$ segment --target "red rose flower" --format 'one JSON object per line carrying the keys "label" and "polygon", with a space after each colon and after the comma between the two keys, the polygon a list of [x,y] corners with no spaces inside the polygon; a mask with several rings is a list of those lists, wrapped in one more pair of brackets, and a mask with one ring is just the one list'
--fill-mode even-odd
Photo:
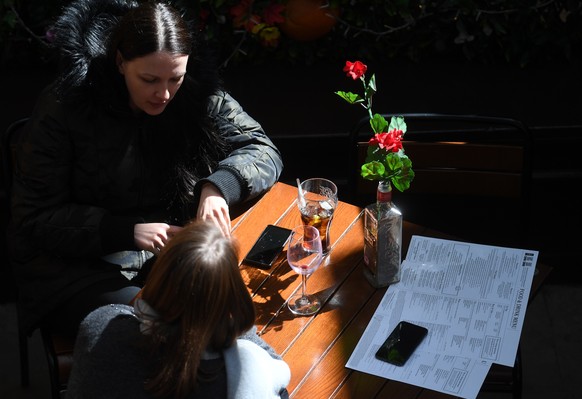
{"label": "red rose flower", "polygon": [[352,78],[354,80],[361,78],[366,72],[367,70],[367,65],[366,65],[359,61],[352,62],[348,61],[347,60],[344,68],[343,71],[347,73],[347,76]]}
{"label": "red rose flower", "polygon": [[369,144],[372,145],[376,144],[382,149],[392,152],[397,152],[403,148],[402,141],[403,131],[398,129],[394,129],[387,133],[379,133],[374,136],[369,140]]}

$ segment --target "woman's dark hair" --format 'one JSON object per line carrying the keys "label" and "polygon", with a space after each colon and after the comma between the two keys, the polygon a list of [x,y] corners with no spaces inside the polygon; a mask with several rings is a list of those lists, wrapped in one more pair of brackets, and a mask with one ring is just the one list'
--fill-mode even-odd
{"label": "woman's dark hair", "polygon": [[185,20],[179,12],[169,4],[153,1],[140,3],[134,0],[75,0],[66,7],[51,29],[55,39],[52,44],[60,53],[60,69],[56,87],[58,93],[62,96],[69,94],[72,89],[88,87],[94,80],[101,81],[99,76],[107,69],[115,70],[115,59],[118,50],[127,61],[158,51],[164,51],[175,54],[200,57],[197,50],[199,37],[195,37],[194,20]]}
{"label": "woman's dark hair", "polygon": [[182,17],[179,12],[168,4],[150,1],[142,4],[132,9],[122,17],[113,32],[109,45],[109,57],[115,57],[118,50],[125,60],[131,61],[136,58],[144,56],[154,52],[167,52],[173,54],[188,55],[192,53],[194,41],[192,36],[194,31]]}
{"label": "woman's dark hair", "polygon": [[199,365],[204,349],[221,350],[232,345],[237,337],[254,325],[255,311],[253,303],[239,270],[236,243],[223,236],[221,232],[212,222],[196,221],[186,227],[172,238],[152,267],[142,293],[142,298],[159,313],[159,320],[152,326],[147,345],[151,348],[157,369],[146,384],[146,389],[155,397],[173,397],[182,398],[195,389],[199,376]]}

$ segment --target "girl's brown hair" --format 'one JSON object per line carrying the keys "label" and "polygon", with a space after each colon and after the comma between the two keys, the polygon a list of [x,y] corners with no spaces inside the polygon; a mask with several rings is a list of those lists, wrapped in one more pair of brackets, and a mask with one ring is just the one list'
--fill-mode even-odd
{"label": "girl's brown hair", "polygon": [[208,222],[196,221],[186,227],[172,238],[152,267],[141,296],[159,315],[158,321],[152,326],[151,335],[147,335],[155,364],[155,373],[146,383],[146,389],[156,397],[184,397],[195,389],[198,381],[200,360],[205,349],[221,350],[230,346],[239,335],[252,327],[255,319],[255,310],[252,300],[239,271],[236,242],[224,237],[215,225]]}

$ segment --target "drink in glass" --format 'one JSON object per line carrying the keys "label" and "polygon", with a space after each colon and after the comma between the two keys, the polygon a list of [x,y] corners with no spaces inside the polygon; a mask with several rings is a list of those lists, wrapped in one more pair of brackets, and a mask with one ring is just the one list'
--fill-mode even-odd
{"label": "drink in glass", "polygon": [[328,253],[331,247],[330,234],[331,221],[337,204],[337,188],[335,184],[329,180],[321,178],[313,178],[301,182],[298,197],[298,205],[302,221],[306,225],[313,226],[319,230],[324,254]]}
{"label": "drink in glass", "polygon": [[287,252],[287,259],[290,266],[293,270],[301,276],[302,283],[300,291],[296,293],[288,300],[287,307],[295,314],[304,316],[315,314],[321,307],[321,302],[317,296],[307,293],[307,277],[311,275],[319,266],[322,260],[322,245],[318,230],[314,226],[301,225],[293,229],[290,236]]}
{"label": "drink in glass", "polygon": [[318,268],[321,262],[322,250],[322,246],[318,230],[306,226],[302,226],[292,233],[293,237],[290,241],[287,254],[290,267],[297,273],[303,275],[310,275]]}

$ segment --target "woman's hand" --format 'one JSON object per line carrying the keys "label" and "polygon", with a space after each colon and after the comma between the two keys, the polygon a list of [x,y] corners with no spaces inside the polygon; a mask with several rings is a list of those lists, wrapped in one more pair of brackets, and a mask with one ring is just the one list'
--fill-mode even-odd
{"label": "woman's hand", "polygon": [[225,237],[230,237],[231,224],[228,205],[218,189],[213,184],[207,183],[202,187],[197,214],[197,219],[202,220],[209,220],[219,227]]}
{"label": "woman's hand", "polygon": [[169,225],[165,223],[144,223],[134,225],[134,237],[136,245],[139,249],[150,251],[155,255],[158,255],[161,250],[168,242],[173,235],[182,229],[182,227],[178,226]]}

